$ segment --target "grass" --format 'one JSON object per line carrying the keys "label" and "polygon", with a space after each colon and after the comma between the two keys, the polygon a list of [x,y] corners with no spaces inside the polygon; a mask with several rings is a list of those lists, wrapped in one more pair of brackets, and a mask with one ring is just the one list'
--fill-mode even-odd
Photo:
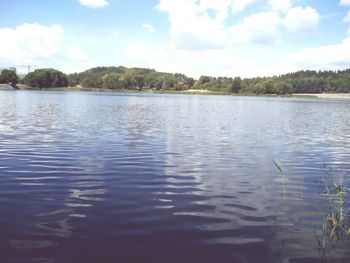
{"label": "grass", "polygon": [[[345,245],[341,242],[350,239],[350,205],[349,200],[350,192],[350,188],[347,187],[349,172],[341,176],[335,177],[325,164],[321,174],[322,191],[320,192],[320,196],[326,205],[322,211],[324,215],[321,225],[322,225],[322,235],[321,239],[316,233],[316,246],[319,252],[322,262],[333,262],[333,259],[337,257],[343,260],[341,255],[332,255],[333,252],[337,253],[337,249]],[[284,182],[285,182],[286,176],[284,172],[282,161],[272,161],[281,175]],[[284,194],[284,199],[286,192],[285,184],[283,182]]]}
{"label": "grass", "polygon": [[337,247],[340,246],[342,241],[350,238],[350,211],[348,207],[348,198],[350,190],[347,186],[348,177],[349,173],[337,178],[335,178],[325,165],[322,171],[321,181],[323,188],[321,192],[321,196],[328,206],[324,212],[325,213],[322,225],[322,240],[316,234],[317,247],[319,250],[321,257],[327,262],[331,258],[330,253],[330,249],[336,251]]}
{"label": "grass", "polygon": [[300,95],[296,94],[292,94],[291,97],[298,98],[319,98],[315,95],[304,95],[306,94]]}
{"label": "grass", "polygon": [[276,166],[280,173],[282,177],[283,187],[283,197],[285,201],[286,199],[286,180],[287,178],[283,170],[283,163],[279,160],[275,161],[273,161],[274,165]]}
{"label": "grass", "polygon": [[350,216],[349,211],[346,207],[347,203],[347,196],[350,192],[350,189],[346,187],[347,177],[348,179],[348,173],[339,179],[335,179],[327,170],[324,170],[323,175],[321,181],[324,187],[321,194],[324,199],[329,203],[329,210],[326,214],[324,219],[323,228],[323,232],[324,236],[328,237],[330,241],[343,239],[350,236]]}

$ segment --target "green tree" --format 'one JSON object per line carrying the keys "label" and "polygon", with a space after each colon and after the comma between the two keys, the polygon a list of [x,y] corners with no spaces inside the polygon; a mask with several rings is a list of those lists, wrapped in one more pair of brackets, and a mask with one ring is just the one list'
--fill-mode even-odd
{"label": "green tree", "polygon": [[198,82],[199,85],[204,84],[210,82],[211,82],[211,80],[212,78],[208,76],[201,76],[198,81]]}
{"label": "green tree", "polygon": [[5,69],[1,71],[0,78],[0,83],[9,83],[13,85],[17,84],[18,82],[18,78],[17,74],[13,71],[11,70]]}
{"label": "green tree", "polygon": [[50,68],[45,68],[43,69],[38,69],[33,72],[28,73],[24,78],[23,81],[26,84],[33,87],[45,88],[56,87],[66,87],[68,84],[68,80],[66,74],[65,74],[60,71]]}
{"label": "green tree", "polygon": [[261,94],[265,93],[265,89],[264,85],[260,82],[259,82],[257,83],[256,83],[253,89],[255,91],[253,92],[257,94]]}
{"label": "green tree", "polygon": [[76,73],[72,73],[74,74],[70,74],[67,76],[68,80],[68,85],[71,86],[76,86],[80,84],[81,80],[80,74]]}
{"label": "green tree", "polygon": [[232,92],[234,93],[238,93],[240,91],[241,87],[241,83],[242,81],[240,77],[235,77],[233,80],[232,88]]}
{"label": "green tree", "polygon": [[125,80],[120,76],[121,75],[116,73],[112,73],[107,75],[103,78],[103,88],[112,89],[122,89],[126,88],[126,84],[127,84]]}
{"label": "green tree", "polygon": [[274,86],[274,89],[276,93],[280,95],[285,94],[291,94],[293,93],[293,89],[291,84],[290,83],[286,81],[281,80],[277,82],[276,82]]}

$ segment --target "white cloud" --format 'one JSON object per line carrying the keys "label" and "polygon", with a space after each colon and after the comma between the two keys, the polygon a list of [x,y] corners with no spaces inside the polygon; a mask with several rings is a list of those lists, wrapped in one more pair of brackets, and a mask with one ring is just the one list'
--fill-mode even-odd
{"label": "white cloud", "polygon": [[78,72],[82,72],[83,71],[97,66],[96,64],[90,61],[77,61],[79,62],[75,62],[67,64],[64,63],[57,66],[57,69],[67,74]]}
{"label": "white cloud", "polygon": [[154,27],[152,25],[148,24],[142,24],[142,28],[148,31],[149,32],[154,33],[156,31]]}
{"label": "white cloud", "polygon": [[344,6],[350,5],[350,0],[340,0],[340,5],[346,5]]}
{"label": "white cloud", "polygon": [[200,7],[200,3],[197,5],[197,1],[189,0],[160,0],[158,7],[159,10],[169,13],[170,29],[170,33],[176,46],[183,49],[194,50],[212,49],[222,47],[227,41],[227,35],[220,20],[212,19],[206,12],[203,12],[203,7]]}
{"label": "white cloud", "polygon": [[231,28],[231,32],[235,35],[234,36],[235,41],[240,42],[251,42],[261,44],[273,44],[278,40],[279,36],[279,30],[278,26],[282,24],[282,21],[277,12],[260,12],[262,13],[254,14],[245,18],[240,22],[236,25]]}
{"label": "white cloud", "polygon": [[9,62],[18,64],[21,63],[34,63],[35,60],[39,58],[48,58],[53,56],[57,53],[59,44],[60,44],[63,38],[63,31],[60,25],[45,26],[36,23],[30,24],[25,23],[15,28],[0,28],[0,45],[0,58]]}
{"label": "white cloud", "polygon": [[347,14],[345,18],[344,16],[343,22],[346,23],[350,23],[350,12],[349,10]]}
{"label": "white cloud", "polygon": [[272,10],[277,11],[286,11],[290,9],[291,7],[291,0],[268,0],[268,3]]}
{"label": "white cloud", "polygon": [[158,44],[153,45],[148,43],[135,43],[124,50],[124,55],[128,60],[129,66],[133,66],[153,68],[157,70],[165,72],[182,73],[198,78],[201,75],[224,76],[229,76],[241,74],[244,75],[247,71],[252,69],[252,63],[256,62],[252,59],[240,59],[235,55],[233,51],[227,48],[215,50],[202,50],[194,52],[186,50],[178,49],[174,46],[170,45]]}
{"label": "white cloud", "polygon": [[76,61],[87,61],[88,59],[87,55],[79,49],[75,47],[70,47],[67,51],[66,53],[66,57],[71,60]]}
{"label": "white cloud", "polygon": [[349,54],[350,46],[350,36],[343,40],[340,44],[328,45],[321,46],[313,48],[307,48],[303,49],[296,53],[289,56],[287,62],[297,67],[297,69],[333,70],[344,69],[350,65],[350,52]]}
{"label": "white cloud", "polygon": [[253,3],[259,1],[257,0],[200,0],[199,2],[198,0],[199,11],[204,12],[210,9],[217,11],[216,16],[219,19],[223,19],[227,17],[228,13],[228,12],[231,8],[232,13],[237,13],[241,12],[248,6]]}
{"label": "white cloud", "polygon": [[203,13],[207,12],[209,10],[213,10],[216,12],[215,17],[215,19],[221,21],[227,18],[228,16],[228,12],[229,8],[232,4],[232,0],[201,0],[198,4],[198,12]]}
{"label": "white cloud", "polygon": [[109,3],[105,0],[79,0],[80,4],[87,7],[95,9],[96,8],[101,8],[109,5]]}
{"label": "white cloud", "polygon": [[[303,8],[299,6],[292,8],[292,0],[267,0],[269,8],[267,12],[254,13],[241,19],[241,20],[230,26],[227,22],[228,18],[238,16],[234,13],[244,10],[249,5],[258,0],[160,0],[157,8],[162,11],[168,13],[170,24],[170,33],[173,42],[177,48],[188,50],[207,50],[224,48],[238,42],[247,42],[255,44],[276,44],[281,36],[280,32],[284,25],[289,31],[301,33],[311,33],[317,29],[320,18],[320,16],[316,10],[310,7]],[[284,21],[282,18],[283,13],[286,13]],[[229,14],[231,10],[234,14]]]}
{"label": "white cloud", "polygon": [[124,56],[127,60],[129,64],[125,66],[135,66],[153,68],[160,71],[171,72],[175,73],[178,72],[197,78],[203,75],[235,77],[234,76],[248,77],[265,76],[270,76],[278,74],[283,74],[304,69],[323,70],[339,70],[347,68],[350,63],[350,35],[340,43],[331,45],[316,46],[312,48],[304,48],[296,52],[277,49],[273,46],[257,45],[252,50],[250,45],[236,43],[234,46],[229,46],[219,49],[191,51],[191,50],[178,49],[175,45],[167,45],[163,43],[135,43],[124,50]]}
{"label": "white cloud", "polygon": [[164,59],[166,55],[163,51],[149,46],[144,43],[135,43],[127,47],[124,51],[124,56],[130,59],[141,60],[149,62],[160,60]]}
{"label": "white cloud", "polygon": [[59,68],[57,69],[67,74],[78,72],[81,72],[91,68],[97,66],[96,64],[90,61],[80,61],[82,62],[77,62],[68,64],[64,64],[60,65],[56,68]]}
{"label": "white cloud", "polygon": [[241,12],[249,5],[257,1],[255,0],[233,0],[232,9],[234,13]]}
{"label": "white cloud", "polygon": [[293,8],[289,10],[285,19],[284,18],[284,22],[287,28],[291,31],[301,33],[311,33],[313,32],[317,29],[320,18],[320,16],[316,10],[310,7],[303,8],[299,6]]}

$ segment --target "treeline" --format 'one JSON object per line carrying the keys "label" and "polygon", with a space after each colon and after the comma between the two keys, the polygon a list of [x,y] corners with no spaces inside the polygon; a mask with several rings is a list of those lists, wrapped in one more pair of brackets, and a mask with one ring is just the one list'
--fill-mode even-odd
{"label": "treeline", "polygon": [[[55,69],[38,69],[24,76],[19,82],[30,86],[42,88],[74,86],[80,86],[85,88],[104,89],[156,90],[174,90],[203,89],[220,92],[250,94],[280,94],[303,93],[321,93],[325,92],[336,93],[346,93],[350,92],[350,69],[339,71],[300,71],[283,75],[271,77],[245,78],[235,77],[236,78],[203,76],[196,80],[183,74],[175,74],[158,72],[152,69],[142,68],[128,68],[120,66],[118,67],[98,67],[90,69],[80,73],[69,74],[67,75]],[[3,79],[10,79],[16,77],[11,73],[5,70]]]}
{"label": "treeline", "polygon": [[113,67],[97,67],[80,73],[76,73],[68,75],[68,82],[70,86],[80,85],[87,88],[128,89],[133,89],[176,90],[199,89],[205,89],[213,91],[233,93],[258,94],[280,94],[303,93],[319,93],[328,92],[345,93],[350,92],[350,69],[336,72],[332,71],[301,71],[273,77],[251,78],[242,79],[238,77],[233,78],[221,77],[201,76],[197,81],[183,74],[162,73],[151,69],[139,68]]}
{"label": "treeline", "polygon": [[161,73],[152,69],[140,68],[128,68],[120,66],[121,67],[99,67],[90,69],[81,73],[76,73],[68,75],[69,86],[73,86],[80,85],[86,88],[122,89],[134,89],[141,90],[145,89],[166,90],[185,90],[193,87],[195,80],[186,76],[183,74]]}
{"label": "treeline", "polygon": [[217,91],[224,91],[236,93],[257,94],[281,94],[304,93],[322,93],[326,92],[341,93],[346,93],[350,92],[350,69],[340,71],[300,71],[295,73],[291,73],[279,76],[258,78],[250,78],[242,79],[238,77],[234,78],[218,78],[206,76],[201,76],[195,85],[195,88],[212,90]]}

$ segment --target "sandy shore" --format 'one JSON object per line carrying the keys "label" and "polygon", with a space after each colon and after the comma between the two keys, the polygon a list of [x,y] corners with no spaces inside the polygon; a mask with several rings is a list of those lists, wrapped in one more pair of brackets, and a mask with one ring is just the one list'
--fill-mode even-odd
{"label": "sandy shore", "polygon": [[0,90],[13,90],[24,89],[29,88],[28,86],[21,84],[17,84],[16,87],[18,88],[15,88],[8,84],[0,84]]}
{"label": "sandy shore", "polygon": [[14,90],[14,88],[7,84],[0,84],[0,90]]}
{"label": "sandy shore", "polygon": [[205,93],[210,93],[213,91],[206,90],[192,89],[188,89],[190,90],[185,90],[185,92],[190,92]]}
{"label": "sandy shore", "polygon": [[350,99],[350,93],[324,93],[320,94],[292,94],[295,96],[313,96],[318,98],[327,99]]}

